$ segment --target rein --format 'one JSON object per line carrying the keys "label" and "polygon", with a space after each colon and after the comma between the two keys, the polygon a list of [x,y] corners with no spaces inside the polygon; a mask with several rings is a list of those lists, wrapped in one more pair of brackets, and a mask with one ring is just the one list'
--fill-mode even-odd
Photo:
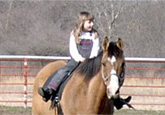
{"label": "rein", "polygon": [[105,85],[107,85],[108,78],[111,76],[105,76],[103,70],[104,66],[103,68],[103,64],[102,66],[101,72],[102,78],[103,80]]}
{"label": "rein", "polygon": [[[103,71],[104,69],[103,65],[102,64],[101,75],[102,73],[102,78],[104,82],[105,85],[107,85],[108,79],[112,76],[110,75],[114,75],[119,76],[115,73],[112,73],[106,76],[105,76]],[[127,102],[123,100],[122,101],[121,99],[122,103],[126,104],[129,108],[133,108],[131,109],[136,110],[132,105]],[[120,95],[118,94],[117,94],[118,96]]]}

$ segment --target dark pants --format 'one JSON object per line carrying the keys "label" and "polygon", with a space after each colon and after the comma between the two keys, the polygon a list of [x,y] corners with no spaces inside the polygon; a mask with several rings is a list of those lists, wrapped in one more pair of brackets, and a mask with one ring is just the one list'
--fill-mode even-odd
{"label": "dark pants", "polygon": [[72,59],[67,63],[67,65],[61,68],[51,75],[47,80],[43,86],[43,88],[51,88],[55,90],[56,91],[63,80],[67,78],[69,75],[70,74],[75,70],[73,69],[76,69],[80,63],[75,61]]}

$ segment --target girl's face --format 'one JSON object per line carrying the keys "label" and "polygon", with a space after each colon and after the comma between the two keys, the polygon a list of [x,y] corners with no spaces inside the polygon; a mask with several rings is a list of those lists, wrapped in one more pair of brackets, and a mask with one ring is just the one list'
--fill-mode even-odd
{"label": "girl's face", "polygon": [[93,27],[94,24],[92,20],[86,20],[84,23],[83,27],[83,31],[90,31],[94,28]]}

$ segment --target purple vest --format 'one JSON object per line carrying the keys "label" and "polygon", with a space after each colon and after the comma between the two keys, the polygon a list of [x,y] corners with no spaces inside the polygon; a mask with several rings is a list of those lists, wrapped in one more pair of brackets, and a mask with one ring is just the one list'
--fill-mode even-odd
{"label": "purple vest", "polygon": [[77,44],[77,48],[80,55],[85,58],[89,58],[92,50],[93,45],[93,41],[89,39],[81,39],[81,40],[80,44]]}

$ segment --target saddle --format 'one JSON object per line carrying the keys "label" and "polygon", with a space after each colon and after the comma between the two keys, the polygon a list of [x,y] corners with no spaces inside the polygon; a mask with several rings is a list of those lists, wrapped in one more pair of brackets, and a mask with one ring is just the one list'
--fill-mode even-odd
{"label": "saddle", "polygon": [[56,105],[61,99],[63,90],[65,86],[71,77],[71,75],[68,76],[67,74],[65,77],[65,80],[63,80],[56,92],[56,94],[53,94],[52,98],[51,96],[51,102],[50,109],[53,109]]}
{"label": "saddle", "polygon": [[50,109],[53,109],[58,103],[61,99],[63,90],[65,86],[71,77],[73,72],[74,72],[79,65],[81,63],[78,63],[75,68],[74,68],[68,72],[69,73],[65,75],[62,81],[57,89],[55,94],[53,94],[53,96],[51,98],[51,102]]}

